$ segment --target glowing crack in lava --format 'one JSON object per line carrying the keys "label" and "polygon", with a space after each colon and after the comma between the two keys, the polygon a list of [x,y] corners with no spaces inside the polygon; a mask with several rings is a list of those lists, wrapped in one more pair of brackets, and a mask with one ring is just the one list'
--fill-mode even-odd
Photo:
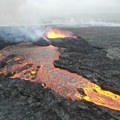
{"label": "glowing crack in lava", "polygon": [[[60,68],[55,68],[53,64],[54,61],[59,59],[60,54],[57,47],[51,46],[53,45],[43,47],[31,45],[30,43],[22,44],[12,45],[2,49],[1,54],[0,60],[2,61],[7,56],[14,54],[18,55],[16,56],[9,56],[13,59],[7,61],[7,65],[1,70],[0,74],[6,74],[11,72],[9,71],[15,71],[19,69],[19,71],[21,67],[26,67],[27,69],[25,69],[19,72],[14,73],[11,77],[12,78],[20,78],[24,80],[30,80],[34,82],[40,83],[44,83],[45,87],[52,89],[54,91],[60,95],[66,98],[68,98],[74,100],[81,100],[83,99],[87,101],[92,102],[98,105],[104,106],[115,110],[120,110],[120,96],[109,91],[102,90],[99,86],[91,82],[82,76],[70,72],[66,70],[58,69]],[[77,90],[80,89],[84,90],[84,94],[79,94],[81,93]],[[13,65],[11,61],[15,61]],[[29,65],[28,69],[26,65]],[[16,62],[17,60],[17,64],[15,64]]]}
{"label": "glowing crack in lava", "polygon": [[51,39],[60,38],[67,38],[68,37],[75,38],[77,37],[72,34],[73,33],[64,32],[61,30],[54,28],[52,29],[48,29],[48,30],[45,34],[46,37]]}

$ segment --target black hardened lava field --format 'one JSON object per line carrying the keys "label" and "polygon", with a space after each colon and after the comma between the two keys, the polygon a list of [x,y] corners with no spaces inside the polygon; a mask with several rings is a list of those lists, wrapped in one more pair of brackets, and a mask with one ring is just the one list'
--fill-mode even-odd
{"label": "black hardened lava field", "polygon": [[[47,28],[38,40],[33,40],[21,34],[13,37],[10,33],[4,31],[14,31],[11,29],[15,29],[17,35],[17,28],[6,28],[0,28],[0,120],[120,120],[120,56],[119,52],[120,46],[120,34],[119,36],[120,29],[118,28],[97,27],[81,28]],[[9,37],[4,37],[3,34],[4,34]]]}

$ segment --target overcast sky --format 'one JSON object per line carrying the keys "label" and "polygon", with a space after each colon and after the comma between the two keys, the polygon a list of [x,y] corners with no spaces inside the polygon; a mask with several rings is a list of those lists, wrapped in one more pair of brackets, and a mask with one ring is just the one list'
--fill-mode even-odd
{"label": "overcast sky", "polygon": [[[120,0],[0,0],[0,25],[13,25],[32,24],[39,24],[39,21],[44,18],[49,19],[47,18],[54,17],[62,17],[70,15],[72,16],[77,15],[81,16],[81,14],[83,14],[87,15],[91,13],[100,14],[108,13],[111,14],[120,14]],[[112,15],[111,16],[112,18]]]}

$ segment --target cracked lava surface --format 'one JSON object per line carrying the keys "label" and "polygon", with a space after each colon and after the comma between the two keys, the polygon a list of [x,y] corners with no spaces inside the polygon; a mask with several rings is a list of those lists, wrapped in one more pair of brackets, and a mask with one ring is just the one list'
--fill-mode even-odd
{"label": "cracked lava surface", "polygon": [[[53,63],[54,61],[59,59],[60,53],[58,47],[51,46],[53,45],[41,47],[43,46],[37,46],[33,45],[30,43],[22,43],[20,44],[7,46],[7,47],[1,50],[0,55],[0,62],[4,64],[3,65],[0,69],[0,74],[2,74],[12,78],[20,78],[24,80],[29,80],[33,82],[41,83],[46,87],[51,89],[57,93],[58,94],[66,98],[74,100],[80,100],[84,99],[85,100],[93,103],[99,105],[107,107],[111,109],[118,110],[120,110],[120,96],[109,91],[103,90],[97,85],[91,82],[87,79],[80,75],[75,74],[77,73],[72,73],[66,70],[58,69],[60,68],[55,68]],[[7,58],[11,57],[11,59]],[[14,56],[9,56],[12,55]]]}

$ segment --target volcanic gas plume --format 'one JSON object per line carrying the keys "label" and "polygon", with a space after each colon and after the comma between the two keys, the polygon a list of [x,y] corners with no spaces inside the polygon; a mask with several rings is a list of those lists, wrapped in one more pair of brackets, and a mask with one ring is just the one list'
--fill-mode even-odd
{"label": "volcanic gas plume", "polygon": [[75,74],[77,73],[72,73],[66,70],[58,69],[60,68],[55,68],[53,64],[54,61],[59,59],[60,54],[60,50],[65,50],[62,48],[55,47],[51,45],[42,47],[43,46],[36,46],[31,43],[22,43],[20,44],[7,46],[7,47],[1,50],[0,55],[0,59],[1,65],[0,74],[2,74],[12,78],[19,78],[25,80],[29,80],[33,82],[42,83],[44,87],[50,88],[58,94],[66,98],[73,100],[81,100],[83,99],[96,104],[99,105],[103,106],[116,110],[120,110],[120,96],[109,91],[102,90],[99,86],[91,82],[87,79],[80,75]]}

